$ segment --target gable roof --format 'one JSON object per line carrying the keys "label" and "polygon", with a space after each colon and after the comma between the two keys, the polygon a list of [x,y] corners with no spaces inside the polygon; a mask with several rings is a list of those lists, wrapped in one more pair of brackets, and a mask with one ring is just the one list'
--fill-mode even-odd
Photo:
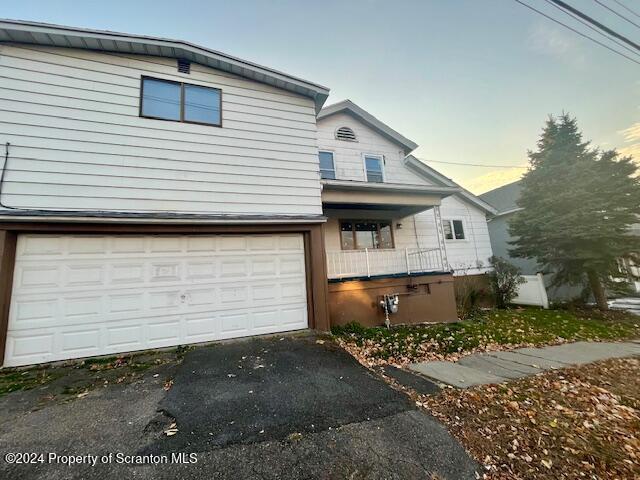
{"label": "gable roof", "polygon": [[420,160],[412,155],[408,155],[405,159],[405,165],[418,173],[423,175],[435,182],[442,185],[452,187],[456,187],[460,190],[453,196],[457,196],[464,200],[466,200],[485,212],[494,215],[498,212],[493,206],[467,190],[449,178],[443,175]]}
{"label": "gable roof", "polygon": [[0,42],[8,42],[83,49],[96,51],[147,55],[183,59],[279,88],[314,99],[317,113],[321,108],[330,93],[328,88],[287,74],[282,72],[184,41],[151,36],[135,35],[110,31],[87,29],[35,22],[0,19]]}
{"label": "gable roof", "polygon": [[318,120],[328,117],[337,113],[347,113],[351,115],[376,131],[386,138],[403,147],[405,153],[409,153],[417,148],[418,145],[405,137],[348,99],[322,108],[317,116]]}
{"label": "gable roof", "polygon": [[522,186],[520,181],[516,181],[502,186],[480,195],[480,198],[494,206],[498,212],[499,215],[517,211],[519,208],[516,202],[519,197]]}

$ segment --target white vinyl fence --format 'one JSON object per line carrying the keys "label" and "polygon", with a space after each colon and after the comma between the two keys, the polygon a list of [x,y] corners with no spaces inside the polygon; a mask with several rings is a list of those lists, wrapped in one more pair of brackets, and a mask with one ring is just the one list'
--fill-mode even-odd
{"label": "white vinyl fence", "polygon": [[525,305],[540,306],[546,309],[550,308],[543,276],[540,272],[536,275],[523,275],[525,282],[519,285],[518,294],[511,303]]}

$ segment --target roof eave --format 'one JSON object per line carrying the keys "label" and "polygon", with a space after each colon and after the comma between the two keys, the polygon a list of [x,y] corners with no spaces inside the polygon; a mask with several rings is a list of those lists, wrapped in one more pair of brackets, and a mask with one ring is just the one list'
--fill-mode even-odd
{"label": "roof eave", "polygon": [[445,185],[458,187],[459,191],[458,194],[482,210],[492,215],[496,215],[498,212],[493,206],[479,198],[475,195],[462,187],[455,182],[441,174],[413,156],[410,155],[405,158],[405,164],[413,169],[418,173],[420,173],[428,177]]}
{"label": "roof eave", "polygon": [[341,112],[345,112],[353,116],[371,127],[386,138],[403,147],[406,155],[417,148],[419,145],[405,137],[370,114],[350,100],[345,100],[325,107],[318,113],[317,118],[319,120]]}
{"label": "roof eave", "polygon": [[185,58],[193,62],[224,71],[308,97],[314,100],[316,112],[319,112],[329,95],[328,88],[282,72],[184,41],[164,38],[88,29],[34,22],[28,22],[16,20],[0,19],[0,42],[22,43],[120,53],[149,55],[173,58]]}
{"label": "roof eave", "polygon": [[352,181],[330,180],[320,180],[324,188],[334,190],[349,190],[370,191],[394,193],[422,193],[430,195],[447,196],[460,192],[460,187],[450,187],[401,184],[377,183],[372,182]]}

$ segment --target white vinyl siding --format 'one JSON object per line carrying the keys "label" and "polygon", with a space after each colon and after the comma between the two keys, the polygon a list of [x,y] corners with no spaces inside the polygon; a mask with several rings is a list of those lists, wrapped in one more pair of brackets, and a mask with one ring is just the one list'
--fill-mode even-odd
{"label": "white vinyl siding", "polygon": [[[465,240],[448,240],[446,244],[447,258],[450,265],[457,275],[468,274],[477,274],[486,272],[492,252],[486,219],[483,211],[455,196],[443,198],[440,210],[442,219],[457,219],[463,221]],[[394,229],[394,233],[396,248],[438,248],[438,243],[433,210],[428,210],[415,216],[416,221],[417,241],[412,216],[396,221],[402,224],[402,229]]]}
{"label": "white vinyl siding", "polygon": [[[363,155],[382,156],[384,159],[383,170],[385,183],[390,183],[420,185],[432,185],[427,180],[409,170],[404,164],[405,153],[400,146],[382,136],[376,131],[345,113],[336,113],[318,121],[318,145],[321,150],[326,149],[334,152],[334,159],[336,171],[336,179],[341,180],[366,181]],[[338,128],[345,126],[350,128],[356,133],[356,141],[348,141],[335,139],[335,133]]]}
{"label": "white vinyl siding", "polygon": [[4,366],[15,366],[89,356],[100,355],[307,328],[307,304],[304,245],[300,234],[264,235],[48,235],[21,235],[18,239],[12,298]]}
{"label": "white vinyl siding", "polygon": [[[195,64],[191,64],[191,74],[178,74],[175,60],[157,57],[99,53],[63,48],[2,45],[0,51],[0,142],[11,142],[8,168],[2,193],[2,202],[10,206],[39,209],[77,209],[131,211],[162,211],[219,214],[312,215],[321,213],[314,103],[311,99]],[[142,75],[222,89],[222,128],[203,125],[170,122],[139,117],[140,88]]]}

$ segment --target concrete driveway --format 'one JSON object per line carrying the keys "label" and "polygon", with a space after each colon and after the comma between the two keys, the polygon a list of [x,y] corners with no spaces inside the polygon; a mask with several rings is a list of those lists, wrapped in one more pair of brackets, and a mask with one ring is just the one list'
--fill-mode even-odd
{"label": "concrete driveway", "polygon": [[[330,342],[316,343],[315,338],[290,338],[286,337],[235,342],[194,349],[187,353],[180,365],[158,365],[134,383],[95,389],[84,397],[42,406],[37,390],[13,393],[0,398],[0,452],[32,452],[46,455],[32,457],[29,464],[0,463],[0,475],[4,478],[101,478],[106,475],[121,475],[127,478],[318,478],[420,478],[475,479],[476,464],[437,421],[416,409],[411,402]],[[167,374],[173,378],[173,387],[167,392],[163,388]],[[61,455],[78,455],[74,465]],[[176,434],[167,437],[166,432],[175,422]],[[147,461],[152,464],[134,465],[119,462]]]}

